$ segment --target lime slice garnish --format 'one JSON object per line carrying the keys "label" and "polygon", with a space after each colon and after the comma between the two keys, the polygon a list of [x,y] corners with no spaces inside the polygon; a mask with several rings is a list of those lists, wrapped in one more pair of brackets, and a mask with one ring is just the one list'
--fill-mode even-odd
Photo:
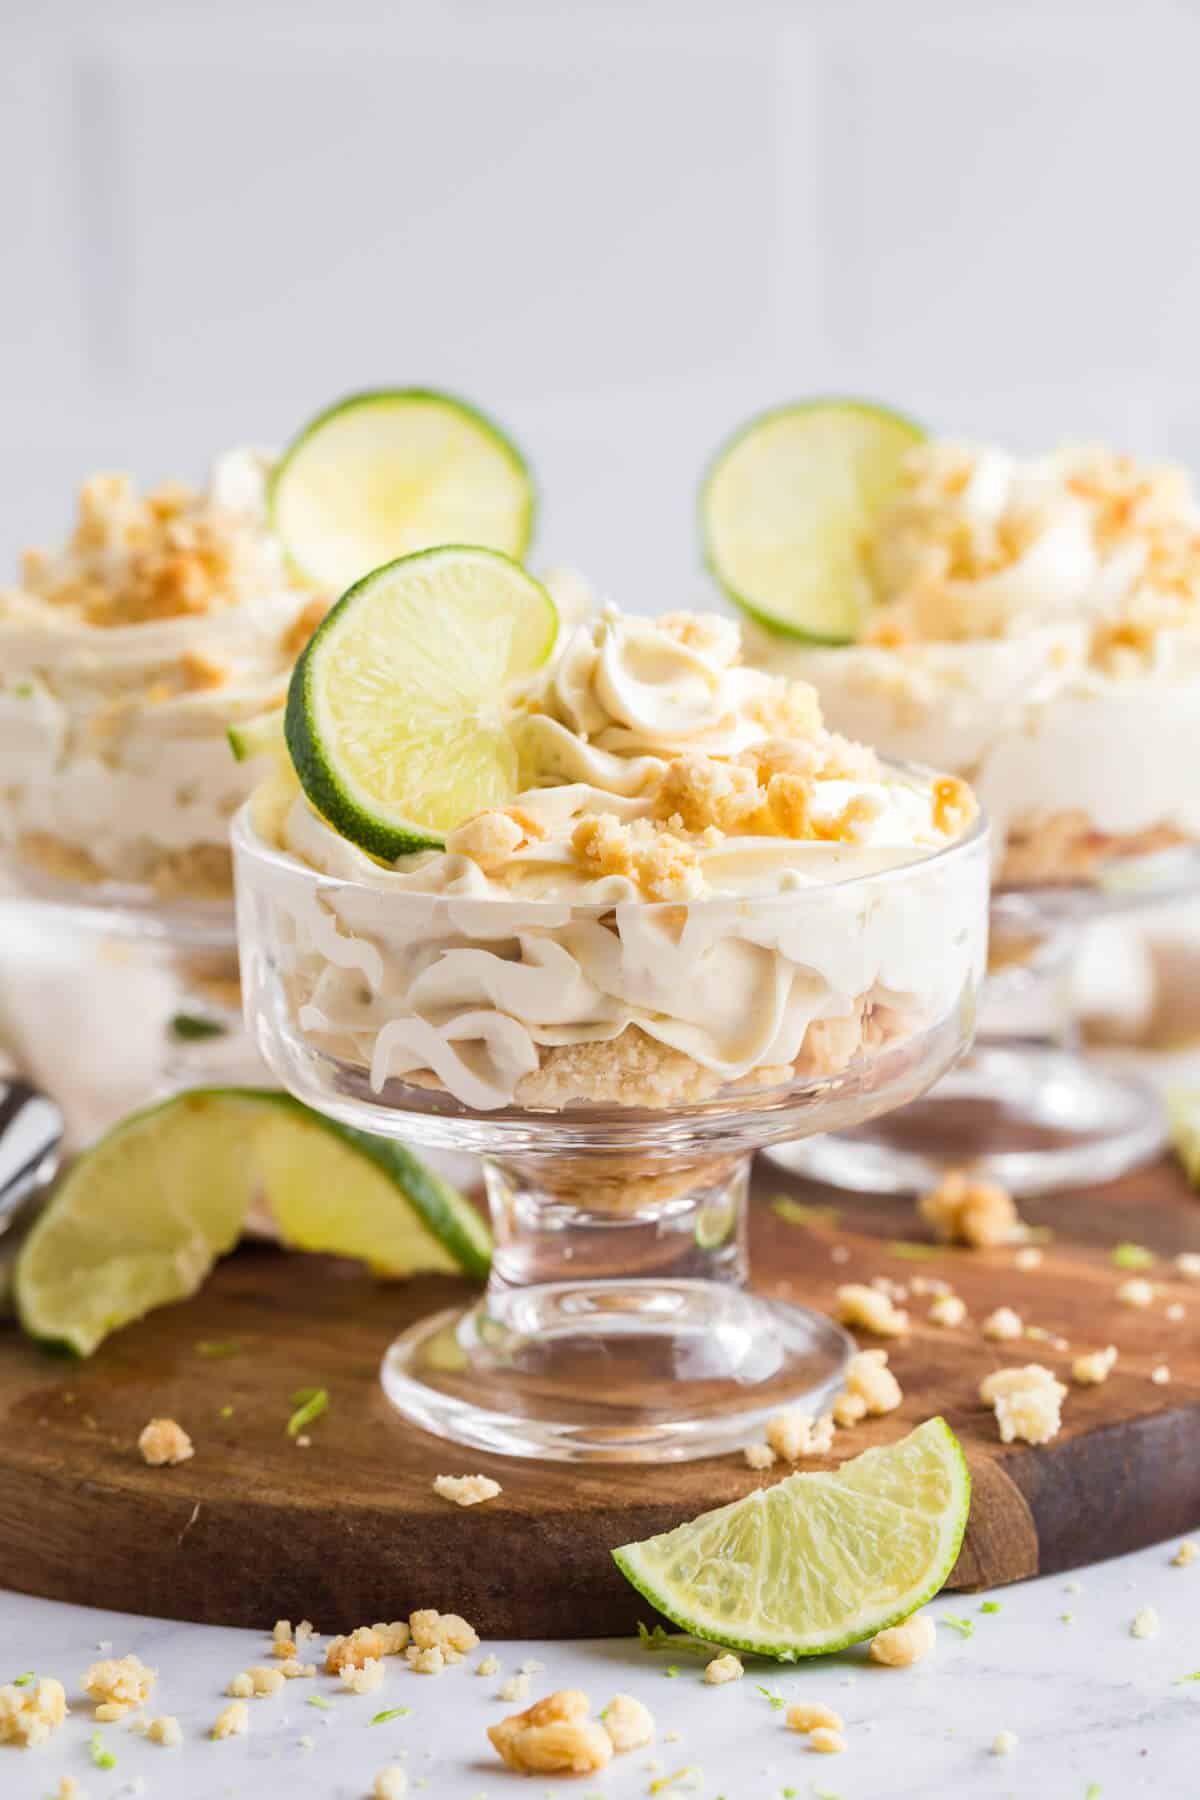
{"label": "lime slice garnish", "polygon": [[659,1536],[618,1548],[613,1554],[624,1575],[657,1610],[693,1635],[713,1643],[789,1661],[846,1647],[910,1616],[942,1587],[957,1557],[969,1511],[971,1479],[961,1447],[943,1419],[932,1418],[895,1445],[865,1451],[833,1473],[796,1474]]}
{"label": "lime slice garnish", "polygon": [[275,468],[270,487],[270,520],[292,563],[305,579],[336,594],[387,561],[441,544],[479,544],[521,559],[529,546],[535,509],[533,481],[522,456],[500,430],[472,407],[445,393],[415,390],[382,390],[349,397],[323,412],[302,431]]}
{"label": "lime slice garnish", "polygon": [[925,436],[920,427],[900,415],[862,401],[825,399],[787,405],[754,418],[718,452],[704,479],[700,499],[700,523],[706,563],[731,600],[773,631],[817,643],[851,642],[874,599],[865,557],[866,538],[880,510],[894,489],[904,454]]}
{"label": "lime slice garnish", "polygon": [[286,1245],[356,1257],[392,1274],[463,1269],[481,1277],[490,1263],[490,1239],[481,1218],[457,1191],[398,1145],[367,1135],[313,1113],[289,1096],[268,1090],[193,1090],[125,1119],[74,1163],[27,1237],[14,1266],[14,1295],[21,1324],[33,1335],[88,1356],[109,1332],[198,1289],[217,1258],[233,1248],[253,1201],[265,1199]]}
{"label": "lime slice garnish", "polygon": [[485,549],[449,546],[402,559],[377,570],[349,590],[319,627],[293,671],[287,705],[286,738],[296,772],[312,804],[343,836],[385,862],[415,849],[441,847],[442,834],[482,810],[507,804],[519,789],[518,756],[504,704],[505,690],[543,665],[556,641],[557,612],[546,590],[510,559]]}

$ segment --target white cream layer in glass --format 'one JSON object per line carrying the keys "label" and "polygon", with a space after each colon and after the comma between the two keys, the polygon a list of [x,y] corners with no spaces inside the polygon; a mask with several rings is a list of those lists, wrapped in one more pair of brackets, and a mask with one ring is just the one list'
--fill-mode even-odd
{"label": "white cream layer in glass", "polygon": [[1100,450],[1067,450],[1023,463],[1000,451],[934,443],[912,453],[900,497],[881,522],[871,557],[880,603],[857,646],[822,650],[749,626],[748,653],[759,665],[815,682],[829,723],[892,754],[950,768],[970,781],[992,821],[994,850],[1058,820],[1077,819],[1076,836],[1137,840],[1160,829],[1200,838],[1200,513],[1184,472],[1147,468]]}
{"label": "white cream layer in glass", "polygon": [[384,869],[335,833],[300,796],[264,788],[242,825],[267,853],[238,859],[242,940],[261,945],[285,987],[297,1031],[311,1047],[367,1069],[376,1092],[393,1077],[445,1088],[464,1105],[481,1111],[514,1104],[553,1109],[578,1100],[647,1106],[706,1100],[732,1082],[763,1087],[836,1073],[861,1053],[945,1019],[981,972],[986,880],[984,855],[939,855],[971,833],[976,809],[962,784],[888,766],[824,730],[811,689],[740,666],[737,626],[715,617],[632,618],[610,608],[562,635],[554,664],[513,701],[526,786],[509,808],[473,820],[449,835],[446,850],[413,854]]}
{"label": "white cream layer in glass", "polygon": [[53,875],[204,891],[228,889],[227,836],[230,816],[263,773],[259,766],[235,764],[226,739],[227,726],[276,704],[320,603],[292,581],[265,517],[266,453],[244,449],[222,457],[202,495],[171,487],[142,498],[124,478],[98,477],[84,486],[75,536],[61,553],[28,552],[22,586],[0,591],[0,841]]}

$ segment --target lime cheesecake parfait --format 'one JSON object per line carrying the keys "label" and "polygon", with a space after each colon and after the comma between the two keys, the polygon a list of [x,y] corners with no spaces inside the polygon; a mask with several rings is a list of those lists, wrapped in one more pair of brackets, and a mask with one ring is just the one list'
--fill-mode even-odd
{"label": "lime cheesecake parfait", "polygon": [[578,622],[560,616],[551,593],[510,559],[482,548],[446,547],[391,562],[350,588],[318,629],[294,670],[277,741],[277,767],[234,821],[238,923],[248,1021],[263,1057],[291,1093],[334,1120],[421,1146],[481,1154],[496,1246],[488,1288],[479,1303],[421,1321],[385,1351],[383,1388],[400,1412],[432,1432],[497,1452],[575,1460],[656,1460],[702,1456],[743,1444],[782,1403],[817,1409],[836,1391],[851,1344],[828,1317],[749,1290],[745,1225],[749,1157],[758,1146],[861,1121],[923,1093],[968,1041],[986,948],[987,827],[965,783],[884,760],[826,728],[812,686],[744,667],[737,625],[713,614],[639,618],[606,605]]}
{"label": "lime cheesecake parfait", "polygon": [[975,1055],[915,1111],[837,1142],[801,1147],[793,1161],[853,1187],[920,1188],[965,1159],[1022,1192],[1105,1179],[1154,1153],[1164,1138],[1163,1112],[1152,1086],[1077,1057],[1068,1000],[1070,959],[1088,922],[1200,891],[1200,509],[1189,476],[1093,446],[1070,446],[1035,457],[934,437],[903,416],[857,400],[818,400],[779,408],[750,421],[717,453],[703,480],[700,508],[705,560],[727,595],[747,616],[747,654],[758,666],[813,682],[830,723],[893,756],[939,765],[969,781],[992,820],[995,889],[988,1005]]}
{"label": "lime cheesecake parfait", "polygon": [[271,764],[262,752],[259,721],[280,706],[296,659],[338,592],[377,561],[460,534],[522,557],[533,529],[534,490],[526,464],[504,434],[469,406],[447,395],[416,389],[359,394],[319,414],[282,454],[244,447],[220,456],[202,487],[172,481],[144,491],[127,475],[100,474],[83,483],[72,533],[59,549],[26,551],[16,584],[0,590],[0,901],[7,917],[0,966],[0,1043],[36,1078],[73,1090],[72,1113],[83,1136],[163,1084],[252,1077],[256,1063],[242,1034],[228,825]]}

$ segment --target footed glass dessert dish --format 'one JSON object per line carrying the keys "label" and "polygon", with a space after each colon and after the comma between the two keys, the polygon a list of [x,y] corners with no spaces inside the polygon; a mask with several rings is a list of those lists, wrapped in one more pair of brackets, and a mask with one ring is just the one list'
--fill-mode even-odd
{"label": "footed glass dessert dish", "polygon": [[[568,1460],[655,1461],[707,1456],[746,1444],[785,1403],[819,1410],[836,1393],[853,1343],[828,1317],[748,1290],[745,1195],[752,1151],[800,1135],[848,1128],[913,1100],[946,1071],[969,1043],[985,953],[988,833],[978,817],[947,847],[847,878],[834,866],[788,891],[654,903],[592,885],[587,898],[421,889],[468,859],[428,853],[410,875],[380,866],[339,840],[298,801],[283,822],[264,793],[238,814],[233,833],[246,1013],[261,1053],[279,1079],[305,1103],[369,1132],[482,1155],[496,1247],[488,1289],[475,1304],[420,1321],[385,1353],[382,1385],[399,1412],[431,1432],[493,1452]],[[339,847],[346,874],[329,874],[296,851],[311,833]]]}
{"label": "footed glass dessert dish", "polygon": [[969,783],[991,818],[994,848],[993,964],[976,1053],[917,1108],[841,1139],[806,1143],[780,1157],[788,1166],[853,1189],[901,1191],[933,1184],[949,1165],[964,1164],[1024,1194],[1107,1180],[1155,1153],[1166,1135],[1162,1106],[1149,1085],[1078,1055],[1068,990],[1071,955],[1088,924],[1156,900],[1200,893],[1200,506],[1189,474],[1090,446],[1070,446],[1036,457],[933,438],[892,413],[850,402],[817,402],[763,415],[732,440],[707,480],[703,508],[708,559],[728,593],[749,611],[747,656],[763,668],[814,683],[828,724],[898,758],[940,766]]}
{"label": "footed glass dessert dish", "polygon": [[1104,877],[1085,884],[1004,889],[992,895],[989,963],[974,1046],[930,1092],[902,1110],[826,1136],[774,1147],[767,1154],[789,1172],[857,1192],[902,1193],[929,1190],[951,1169],[965,1167],[1019,1195],[1034,1195],[1109,1181],[1158,1155],[1167,1140],[1167,1119],[1161,1093],[1152,1081],[1125,1067],[1118,1069],[1083,1051],[1071,999],[1073,961],[1083,932],[1092,925],[1163,902],[1200,897],[1200,851],[1188,846],[1142,859],[1122,858]]}

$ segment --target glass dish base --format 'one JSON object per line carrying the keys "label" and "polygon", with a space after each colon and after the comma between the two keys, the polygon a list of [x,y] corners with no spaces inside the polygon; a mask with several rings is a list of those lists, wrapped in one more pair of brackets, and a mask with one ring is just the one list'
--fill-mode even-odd
{"label": "glass dish base", "polygon": [[851,1190],[880,1193],[919,1192],[935,1185],[948,1169],[966,1167],[1022,1196],[1107,1182],[1155,1156],[1166,1142],[1166,1123],[1161,1099],[1152,1084],[1126,1072],[1119,1075],[1069,1052],[1038,1043],[987,1043],[977,1047],[923,1098],[898,1111],[841,1132],[774,1147],[765,1153],[788,1172]]}
{"label": "glass dish base", "polygon": [[563,1282],[543,1284],[514,1296],[499,1318],[490,1300],[422,1320],[394,1342],[383,1359],[382,1384],[389,1399],[405,1417],[433,1433],[488,1452],[565,1461],[634,1462],[691,1460],[738,1450],[763,1435],[768,1417],[787,1404],[819,1415],[839,1390],[853,1342],[824,1315],[702,1279],[665,1282]]}

